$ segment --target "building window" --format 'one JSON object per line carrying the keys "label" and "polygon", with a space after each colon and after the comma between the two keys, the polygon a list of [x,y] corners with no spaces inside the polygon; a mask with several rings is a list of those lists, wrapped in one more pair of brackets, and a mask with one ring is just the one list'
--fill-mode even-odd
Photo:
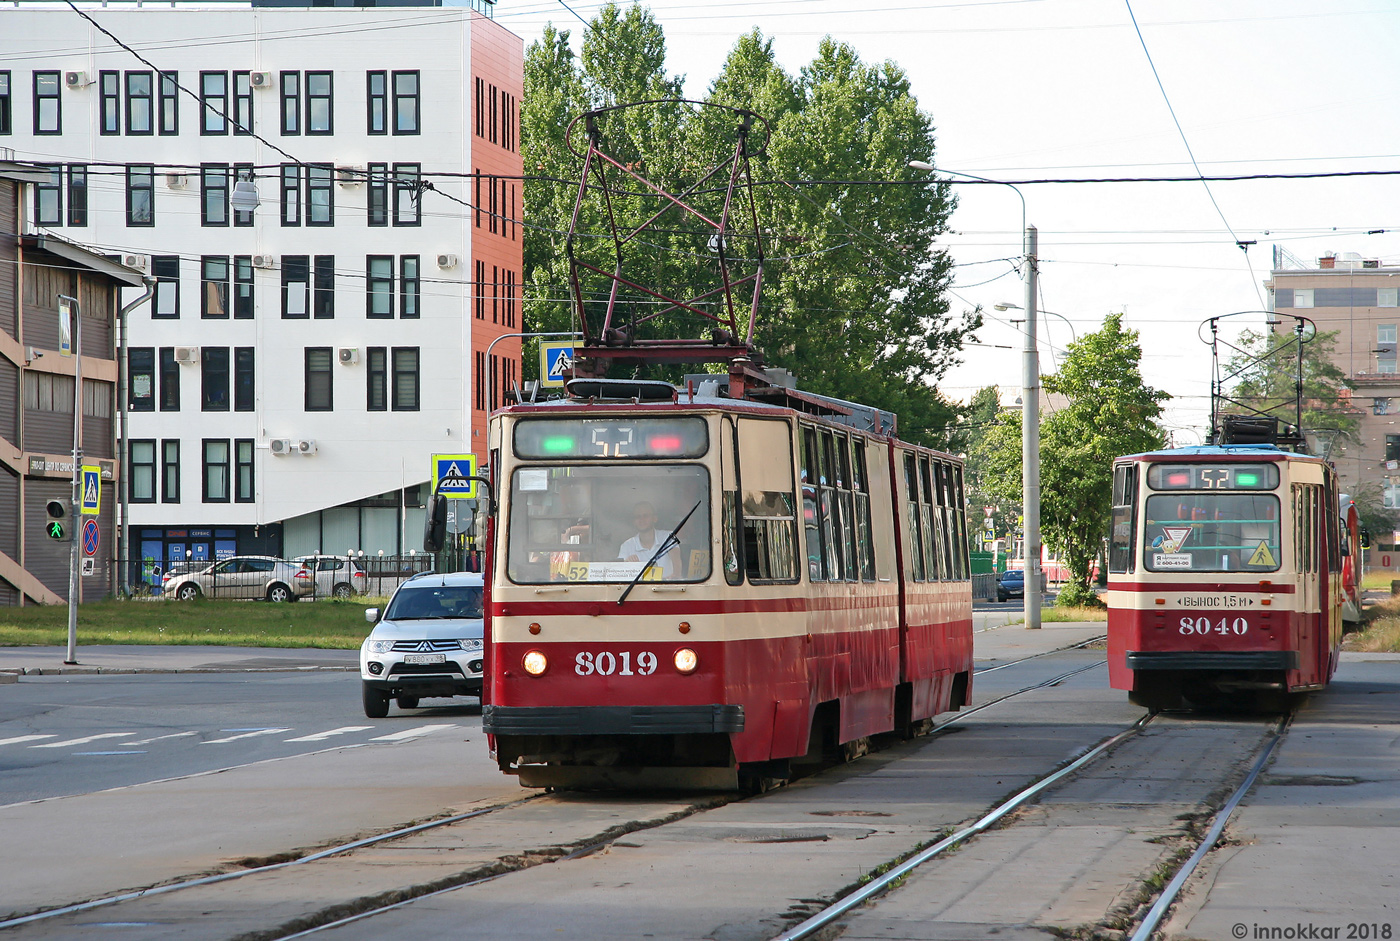
{"label": "building window", "polygon": [[384,163],[369,163],[368,168],[368,188],[367,205],[369,226],[387,226],[389,221],[388,182],[388,165]]}
{"label": "building window", "polygon": [[57,412],[72,416],[74,407],[74,394],[75,382],[73,377],[25,370],[23,394],[25,408],[34,411]]}
{"label": "building window", "polygon": [[227,115],[228,105],[228,76],[226,72],[201,72],[201,134],[208,136],[226,135],[228,131]]}
{"label": "building window", "polygon": [[126,198],[127,226],[154,227],[154,167],[150,165],[128,165],[126,169]]}
{"label": "building window", "polygon": [[111,419],[114,384],[97,380],[83,379],[83,414],[88,417]]}
{"label": "building window", "polygon": [[253,411],[255,406],[255,351],[253,347],[237,347],[234,351],[234,411]]}
{"label": "building window", "polygon": [[485,262],[480,260],[474,260],[475,278],[473,285],[475,319],[484,320],[485,312],[485,289],[486,283]]}
{"label": "building window", "polygon": [[383,347],[369,347],[366,352],[367,376],[367,411],[387,411],[387,350]]}
{"label": "building window", "polygon": [[1396,324],[1378,324],[1376,329],[1377,333],[1377,373],[1392,374],[1396,373],[1396,348],[1397,328]]}
{"label": "building window", "polygon": [[156,282],[152,314],[152,318],[174,319],[180,316],[179,265],[180,261],[179,256],[154,256],[152,260],[152,270]]}
{"label": "building window", "polygon": [[180,441],[176,439],[162,440],[162,466],[161,479],[162,483],[161,502],[166,503],[180,503]]}
{"label": "building window", "polygon": [[251,256],[234,256],[233,319],[254,319],[254,271]]}
{"label": "building window", "polygon": [[395,347],[392,352],[393,369],[392,409],[396,411],[417,411],[419,407],[419,348],[399,348]]}
{"label": "building window", "polygon": [[156,441],[152,439],[132,439],[129,445],[129,471],[128,500],[133,503],[156,503]]}
{"label": "building window", "polygon": [[285,136],[294,136],[300,134],[300,72],[291,71],[280,73],[281,93],[281,133]]}
{"label": "building window", "polygon": [[229,315],[229,260],[227,256],[203,256],[202,264],[201,317],[208,319],[227,319]]}
{"label": "building window", "polygon": [[300,213],[300,166],[296,164],[282,164],[281,169],[281,225],[286,226],[297,226],[301,224]]}
{"label": "building window", "polygon": [[473,381],[474,391],[474,408],[479,411],[486,411],[485,392],[486,354],[482,351],[475,351],[474,358]]}
{"label": "building window", "polygon": [[[128,351],[128,371],[129,393],[128,410],[135,412],[153,412],[156,406],[155,381],[155,348],[131,347]],[[33,372],[25,375],[35,375]]]}
{"label": "building window", "polygon": [[202,392],[202,411],[229,411],[230,372],[229,351],[227,347],[204,347],[201,352]]}
{"label": "building window", "polygon": [[390,255],[367,255],[367,318],[388,318],[394,317],[394,257]]}
{"label": "building window", "polygon": [[233,72],[233,93],[234,101],[233,124],[233,131],[235,135],[247,136],[253,134],[253,95],[251,83],[251,76],[249,72]]}
{"label": "building window", "polygon": [[154,96],[153,73],[146,71],[126,72],[126,134],[131,135],[150,135],[154,133]]}
{"label": "building window", "polygon": [[388,106],[387,73],[383,71],[369,71],[367,75],[367,134],[378,135],[386,134],[388,130],[387,121]]}
{"label": "building window", "polygon": [[11,74],[10,70],[2,70],[0,74],[0,135],[8,135],[12,133],[12,107]]}
{"label": "building window", "polygon": [[1390,434],[1385,435],[1385,461],[1395,461],[1400,460],[1400,435]]}
{"label": "building window", "polygon": [[227,165],[216,165],[206,164],[201,166],[201,221],[203,226],[227,226],[229,222],[229,169]]}
{"label": "building window", "polygon": [[[252,164],[239,163],[233,165],[233,174],[235,181],[254,181],[254,171]],[[254,225],[254,217],[253,210],[233,210],[233,226],[238,227],[250,227]]]}
{"label": "building window", "polygon": [[203,439],[203,503],[218,503],[229,502],[229,480],[230,464],[229,443],[227,439]]}
{"label": "building window", "polygon": [[516,274],[511,270],[506,270],[505,292],[506,326],[515,328],[516,304]]}
{"label": "building window", "polygon": [[305,348],[304,411],[333,411],[333,395],[332,368],[334,357],[334,349],[327,347]]}
{"label": "building window", "polygon": [[162,71],[158,96],[159,118],[159,134],[168,136],[179,134],[179,102],[178,71]]}
{"label": "building window", "polygon": [[81,227],[88,225],[88,170],[86,165],[73,164],[68,166],[68,225]]}
{"label": "building window", "polygon": [[329,135],[333,133],[333,74],[328,71],[307,71],[306,76],[306,134],[311,135]]}
{"label": "building window", "polygon": [[405,255],[400,257],[400,318],[405,319],[417,319],[420,315],[420,296],[419,255]]}
{"label": "building window", "polygon": [[235,502],[246,503],[253,502],[255,498],[254,479],[254,441],[250,439],[234,439],[235,457]]}
{"label": "building window", "polygon": [[159,348],[159,394],[161,411],[180,411],[181,378],[179,365],[175,359],[173,347]]}
{"label": "building window", "polygon": [[282,256],[282,318],[295,319],[308,317],[309,311],[308,305],[310,284],[310,257],[304,255]]}
{"label": "building window", "polygon": [[1400,298],[1400,288],[1379,288],[1377,291],[1377,306],[1392,308],[1400,306],[1397,302]]}
{"label": "building window", "polygon": [[317,255],[314,259],[314,280],[313,317],[317,319],[330,319],[334,317],[335,286],[335,255]]}
{"label": "building window", "polygon": [[397,71],[393,73],[394,134],[399,135],[415,135],[420,133],[420,110],[419,71]]}
{"label": "building window", "polygon": [[121,128],[120,71],[99,71],[99,133],[105,136],[120,135]]}
{"label": "building window", "polygon": [[421,165],[417,163],[395,163],[393,167],[394,187],[393,206],[394,226],[416,226],[421,224],[420,206],[421,200],[420,184]]}
{"label": "building window", "polygon": [[485,84],[483,79],[476,77],[474,81],[475,96],[474,101],[475,135],[479,137],[485,137],[485,121],[486,107]]}
{"label": "building window", "polygon": [[307,184],[306,189],[306,225],[311,226],[330,226],[334,224],[334,206],[333,187],[334,167],[329,164],[313,164],[306,167]]}
{"label": "building window", "polygon": [[57,135],[62,133],[61,102],[61,73],[57,71],[33,71],[34,92],[33,115],[33,134],[38,135]]}
{"label": "building window", "polygon": [[1314,289],[1294,289],[1294,308],[1314,308]]}
{"label": "building window", "polygon": [[1394,345],[1397,341],[1397,324],[1377,324],[1377,341],[1378,345]]}
{"label": "building window", "polygon": [[46,168],[49,176],[45,182],[34,184],[34,220],[37,225],[58,226],[62,225],[63,217],[62,199],[63,173],[61,165],[52,165]]}

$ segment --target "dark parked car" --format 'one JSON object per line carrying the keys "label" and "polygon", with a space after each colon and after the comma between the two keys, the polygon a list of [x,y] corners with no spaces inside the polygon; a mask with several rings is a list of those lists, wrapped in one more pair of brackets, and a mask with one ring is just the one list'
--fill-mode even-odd
{"label": "dark parked car", "polygon": [[1024,570],[1008,570],[999,577],[997,589],[998,601],[1004,602],[1012,598],[1024,598]]}

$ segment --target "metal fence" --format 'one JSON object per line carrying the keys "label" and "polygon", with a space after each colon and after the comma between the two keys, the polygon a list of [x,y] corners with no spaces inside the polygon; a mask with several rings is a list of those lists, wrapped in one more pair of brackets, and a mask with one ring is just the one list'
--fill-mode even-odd
{"label": "metal fence", "polygon": [[434,555],[425,553],[400,556],[316,556],[303,562],[257,557],[235,557],[221,560],[173,561],[150,559],[112,562],[117,595],[131,598],[185,600],[198,598],[262,600],[346,600],[358,597],[387,597],[404,581],[415,575],[440,569]]}

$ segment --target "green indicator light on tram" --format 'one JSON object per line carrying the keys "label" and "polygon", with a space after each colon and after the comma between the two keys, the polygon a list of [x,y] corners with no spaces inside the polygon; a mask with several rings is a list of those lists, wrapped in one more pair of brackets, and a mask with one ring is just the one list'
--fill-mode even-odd
{"label": "green indicator light on tram", "polygon": [[570,437],[556,437],[545,438],[542,442],[542,449],[547,453],[556,454],[572,452],[575,448],[575,440]]}
{"label": "green indicator light on tram", "polygon": [[1242,473],[1237,473],[1236,480],[1237,486],[1246,487],[1253,487],[1258,485],[1259,481],[1258,475],[1251,473]]}

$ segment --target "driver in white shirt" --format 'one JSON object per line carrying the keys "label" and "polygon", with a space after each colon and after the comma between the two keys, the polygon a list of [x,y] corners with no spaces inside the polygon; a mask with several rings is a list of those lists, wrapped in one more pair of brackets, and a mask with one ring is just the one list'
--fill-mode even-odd
{"label": "driver in white shirt", "polygon": [[[657,519],[654,507],[650,502],[642,501],[634,505],[633,522],[638,531],[636,535],[624,541],[619,548],[619,557],[621,561],[646,563],[654,555],[659,545],[671,536],[670,532],[658,532],[655,527]],[[679,562],[677,549],[673,546],[655,563],[661,566],[663,579],[671,579],[678,576]]]}

